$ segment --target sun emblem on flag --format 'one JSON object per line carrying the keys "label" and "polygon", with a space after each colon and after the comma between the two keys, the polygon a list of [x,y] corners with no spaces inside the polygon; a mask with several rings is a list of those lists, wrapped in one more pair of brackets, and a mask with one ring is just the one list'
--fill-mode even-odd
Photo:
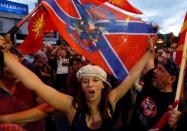
{"label": "sun emblem on flag", "polygon": [[35,34],[35,38],[39,37],[40,36],[43,34],[43,29],[45,24],[44,19],[43,13],[42,15],[37,18],[34,22],[33,28],[32,31],[35,32],[36,36]]}

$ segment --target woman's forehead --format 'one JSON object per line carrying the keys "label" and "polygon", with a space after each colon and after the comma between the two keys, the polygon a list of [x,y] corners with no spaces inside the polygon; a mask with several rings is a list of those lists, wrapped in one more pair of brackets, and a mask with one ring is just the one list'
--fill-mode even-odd
{"label": "woman's forehead", "polygon": [[82,80],[85,79],[100,79],[100,78],[96,76],[92,76],[88,75],[87,76],[83,76],[82,79]]}

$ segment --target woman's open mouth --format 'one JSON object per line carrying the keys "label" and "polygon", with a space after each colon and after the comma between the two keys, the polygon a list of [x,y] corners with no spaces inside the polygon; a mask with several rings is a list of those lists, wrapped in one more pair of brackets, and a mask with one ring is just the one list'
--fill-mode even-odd
{"label": "woman's open mouth", "polygon": [[95,92],[94,90],[89,90],[88,92],[90,97],[93,97]]}

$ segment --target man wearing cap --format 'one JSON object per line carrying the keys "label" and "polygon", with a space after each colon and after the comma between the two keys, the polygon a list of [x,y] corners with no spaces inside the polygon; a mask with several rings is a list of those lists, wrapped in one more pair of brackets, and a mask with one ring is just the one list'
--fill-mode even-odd
{"label": "man wearing cap", "polygon": [[[156,68],[153,71],[152,69],[153,73],[151,79],[149,74],[150,83],[149,81],[144,81],[145,83],[144,87],[141,93],[139,94],[138,94],[136,103],[135,108],[132,119],[129,129],[131,131],[135,131],[133,130],[138,129],[142,131],[146,131],[154,127],[161,118],[163,114],[167,111],[168,111],[168,106],[173,104],[174,103],[176,87],[179,70],[178,66],[170,59],[167,59],[157,64]],[[168,123],[163,127],[163,130],[166,131],[172,130],[172,128],[171,128],[176,120],[175,121],[170,118]],[[180,112],[175,111],[178,116],[176,118],[180,116]],[[146,78],[146,75],[143,77]]]}

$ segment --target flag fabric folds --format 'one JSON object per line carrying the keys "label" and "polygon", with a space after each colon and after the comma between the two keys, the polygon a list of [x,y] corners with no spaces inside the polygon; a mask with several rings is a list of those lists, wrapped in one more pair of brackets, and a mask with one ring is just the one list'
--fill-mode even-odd
{"label": "flag fabric folds", "polygon": [[176,51],[176,63],[180,65],[181,63],[182,58],[183,50],[185,39],[185,38],[187,31],[187,12],[186,15],[184,19],[184,21],[180,34],[179,38],[178,47]]}
{"label": "flag fabric folds", "polygon": [[0,131],[27,131],[25,129],[20,126],[16,124],[0,124]]}
{"label": "flag fabric folds", "polygon": [[43,41],[43,36],[45,32],[49,32],[55,29],[53,22],[51,22],[51,17],[43,10],[41,9],[40,8],[30,20],[29,22],[28,29],[29,34],[28,35],[25,39],[23,43],[18,47],[20,51],[24,54],[31,54],[36,52],[42,47]]}
{"label": "flag fabric folds", "polygon": [[99,5],[103,3],[109,1],[107,0],[81,0],[82,4],[90,3],[91,1],[92,4]]}
{"label": "flag fabric folds", "polygon": [[126,11],[137,14],[143,14],[141,11],[134,7],[126,0],[109,0],[109,4],[110,2],[111,4],[120,8]]}
{"label": "flag fabric folds", "polygon": [[81,1],[84,5],[86,3],[90,3],[90,2],[96,5],[100,5],[102,3],[107,2],[111,4],[124,10],[132,13],[139,14],[143,14],[141,11],[134,7],[126,0],[83,0]]}
{"label": "flag fabric folds", "polygon": [[128,74],[128,70],[132,68],[144,54],[146,49],[148,45],[148,37],[152,31],[152,26],[145,23],[133,17],[127,15],[121,12],[117,9],[112,8],[106,4],[102,4],[96,5],[92,3],[84,2],[80,0],[66,0],[62,2],[61,0],[46,0],[41,2],[42,4],[49,14],[53,19],[52,19],[57,29],[60,33],[75,51],[80,54],[84,56],[90,61],[95,64],[101,66],[106,72],[113,74],[117,78],[121,80],[125,78]]}

